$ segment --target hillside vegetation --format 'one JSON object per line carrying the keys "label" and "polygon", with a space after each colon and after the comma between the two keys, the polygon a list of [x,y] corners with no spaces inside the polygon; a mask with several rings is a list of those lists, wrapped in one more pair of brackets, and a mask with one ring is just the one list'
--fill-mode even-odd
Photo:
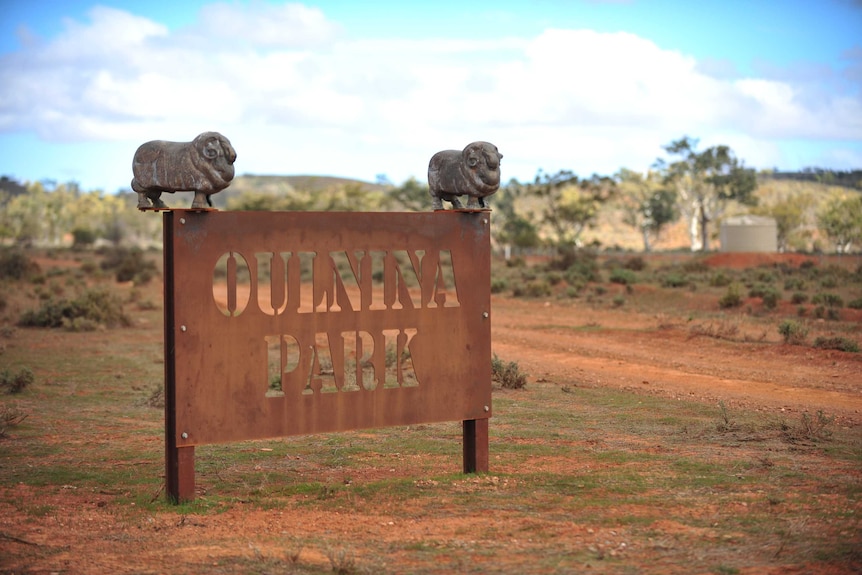
{"label": "hillside vegetation", "polygon": [[[753,172],[722,145],[697,152],[697,141],[686,137],[665,147],[670,158],[658,160],[656,169],[643,174],[624,169],[611,176],[594,175],[584,178],[565,170],[552,175],[539,171],[533,182],[505,181],[491,200],[494,246],[509,253],[562,253],[586,246],[617,251],[715,250],[722,221],[731,216],[749,214],[772,217],[777,221],[779,250],[792,252],[845,253],[859,252],[862,240],[862,172],[836,172],[812,169],[801,172]],[[98,190],[84,192],[76,184],[19,183],[5,176],[0,179],[0,244],[45,246],[86,246],[99,243],[144,247],[161,245],[161,218],[152,213],[139,213],[135,193],[106,194]],[[313,211],[424,211],[432,209],[427,184],[413,178],[399,185],[317,175],[244,175],[235,178],[227,189],[211,197],[215,207],[224,210]],[[170,207],[190,207],[192,194],[180,193],[163,197]]]}

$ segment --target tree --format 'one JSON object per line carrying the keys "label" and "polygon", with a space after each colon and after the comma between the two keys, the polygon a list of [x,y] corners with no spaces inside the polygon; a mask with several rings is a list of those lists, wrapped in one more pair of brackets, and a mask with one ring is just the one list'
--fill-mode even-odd
{"label": "tree", "polygon": [[492,233],[497,242],[503,246],[508,260],[512,248],[533,248],[540,244],[539,232],[532,214],[523,210],[521,206],[525,197],[529,195],[529,186],[524,186],[514,178],[506,185],[501,187],[493,197],[494,201],[494,213],[492,219],[493,224]]}
{"label": "tree", "polygon": [[651,240],[658,238],[662,229],[679,217],[679,212],[676,206],[677,196],[675,190],[665,186],[657,172],[649,171],[646,175],[623,168],[615,176],[619,189],[624,223],[637,229],[641,232],[645,252],[651,251]]}
{"label": "tree", "polygon": [[405,209],[411,211],[427,211],[431,205],[431,200],[428,185],[421,183],[414,177],[411,177],[401,185],[387,192],[394,209]]}
{"label": "tree", "polygon": [[664,146],[665,151],[678,159],[668,164],[662,159],[657,159],[656,166],[664,172],[666,182],[673,185],[680,199],[683,213],[690,221],[691,251],[707,250],[709,245],[709,223],[722,215],[731,199],[750,206],[756,204],[755,190],[757,186],[755,169],[746,168],[734,155],[730,148],[723,145],[710,147],[702,152],[696,152],[698,140],[685,136]]}
{"label": "tree", "polygon": [[[814,198],[810,193],[803,191],[797,191],[793,193],[788,193],[775,196],[762,203],[751,212],[757,215],[772,217],[776,221],[777,231],[777,242],[779,251],[785,251],[790,247],[797,246],[804,243],[803,231],[809,221],[809,215],[814,205]],[[763,187],[769,189],[770,183]]]}
{"label": "tree", "polygon": [[550,175],[539,172],[532,187],[534,193],[544,200],[545,206],[541,219],[550,229],[552,240],[556,246],[564,251],[572,251],[580,242],[580,236],[587,227],[593,224],[603,204],[613,196],[616,190],[616,184],[611,178],[594,174],[591,178],[582,180],[570,171],[562,170],[556,174]]}
{"label": "tree", "polygon": [[834,243],[839,253],[848,253],[854,243],[862,242],[862,196],[858,192],[836,194],[828,198],[817,214],[818,226]]}

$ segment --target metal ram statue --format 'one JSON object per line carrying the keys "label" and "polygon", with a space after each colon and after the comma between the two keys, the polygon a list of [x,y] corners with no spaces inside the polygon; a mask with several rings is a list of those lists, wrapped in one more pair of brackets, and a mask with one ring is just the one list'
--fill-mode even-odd
{"label": "metal ram statue", "polygon": [[478,141],[467,145],[463,151],[445,150],[434,154],[429,163],[428,173],[429,191],[432,198],[432,209],[443,210],[443,200],[450,202],[455,210],[463,207],[457,196],[468,196],[467,209],[483,209],[489,207],[485,199],[498,191],[500,183],[500,161],[503,157],[492,143]]}
{"label": "metal ram statue", "polygon": [[212,206],[210,196],[226,188],[234,176],[234,165],[237,155],[229,140],[218,132],[204,132],[190,142],[151,141],[141,145],[134,154],[132,188],[138,195],[138,208],[168,208],[160,198],[162,192],[193,191],[195,195],[191,209],[204,209]]}

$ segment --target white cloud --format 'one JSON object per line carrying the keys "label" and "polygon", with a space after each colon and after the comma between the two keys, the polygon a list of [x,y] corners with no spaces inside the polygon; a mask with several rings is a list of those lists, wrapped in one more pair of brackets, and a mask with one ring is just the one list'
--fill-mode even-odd
{"label": "white cloud", "polygon": [[504,177],[531,178],[536,169],[610,173],[623,166],[645,170],[662,151],[660,146],[684,134],[702,137],[702,145],[718,134],[752,165],[782,164],[774,140],[785,138],[862,139],[862,105],[857,94],[828,93],[812,99],[810,90],[785,78],[735,78],[731,71],[710,75],[711,66],[632,34],[550,29],[535,37],[476,41],[444,39],[350,39],[318,9],[294,5],[214,4],[203,8],[198,24],[178,31],[117,9],[94,7],[86,23],[67,21],[63,33],[47,43],[30,42],[19,52],[0,56],[0,132],[35,131],[48,141],[113,140],[126,146],[154,138],[189,140],[202,130],[219,130],[231,138],[239,154],[239,173],[329,173],[367,178],[384,171],[396,182],[412,175],[423,178],[428,159],[436,150],[462,147],[476,138],[495,142],[504,154]]}

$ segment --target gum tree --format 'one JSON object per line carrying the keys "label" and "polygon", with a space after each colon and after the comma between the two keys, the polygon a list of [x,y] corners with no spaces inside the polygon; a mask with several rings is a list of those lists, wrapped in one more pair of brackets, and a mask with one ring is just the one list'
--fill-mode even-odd
{"label": "gum tree", "polygon": [[623,168],[616,175],[619,191],[624,223],[639,230],[641,234],[644,246],[644,251],[651,252],[652,240],[657,239],[664,228],[679,218],[679,212],[676,205],[677,199],[676,192],[664,184],[661,177],[657,172],[649,171],[646,175]]}
{"label": "gum tree", "polygon": [[827,199],[817,214],[819,228],[832,240],[838,253],[848,253],[851,249],[853,244],[862,242],[862,194],[854,192],[843,194],[836,194]]}
{"label": "gum tree", "polygon": [[663,172],[665,182],[673,186],[679,196],[682,213],[690,222],[691,251],[707,250],[709,245],[709,224],[723,214],[728,203],[732,200],[748,205],[755,205],[757,181],[754,169],[746,168],[728,146],[720,145],[711,147],[701,152],[696,151],[698,140],[685,136],[663,147],[672,158],[669,163],[660,157],[655,164]]}
{"label": "gum tree", "polygon": [[542,221],[548,228],[556,246],[563,251],[572,251],[579,244],[580,236],[587,227],[593,224],[601,208],[616,192],[616,182],[610,177],[595,175],[587,179],[581,179],[569,170],[562,170],[554,175],[538,173],[532,187],[534,193],[544,200],[544,210],[542,214]]}

